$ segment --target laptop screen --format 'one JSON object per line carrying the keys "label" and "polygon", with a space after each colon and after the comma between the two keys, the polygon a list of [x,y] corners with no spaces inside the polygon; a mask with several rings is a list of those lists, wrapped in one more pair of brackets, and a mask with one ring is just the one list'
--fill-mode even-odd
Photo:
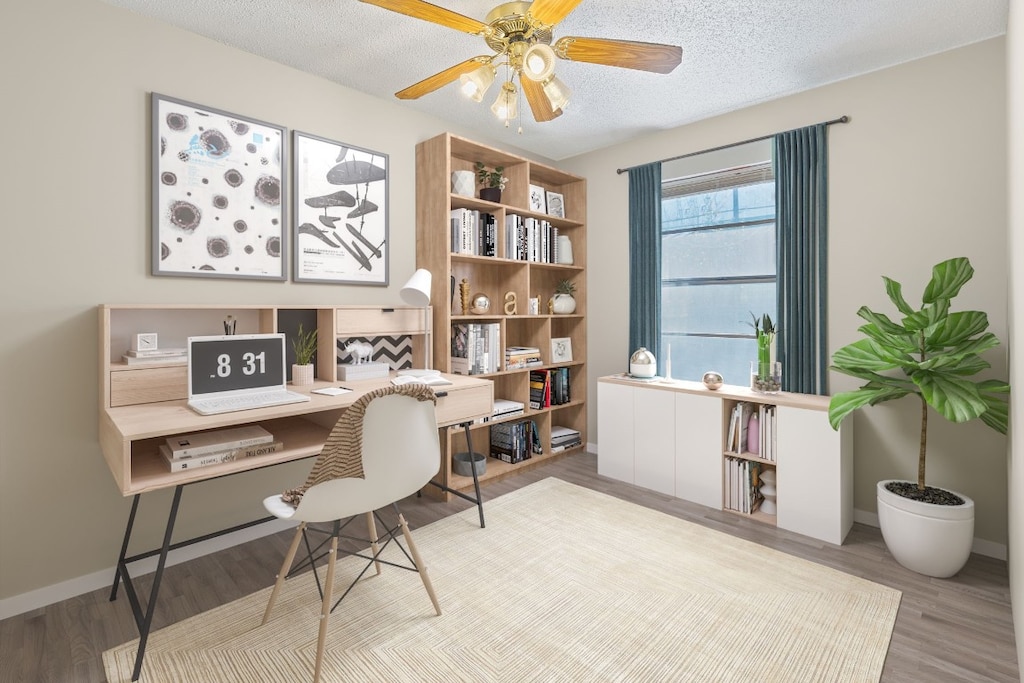
{"label": "laptop screen", "polygon": [[253,334],[192,337],[188,338],[188,369],[189,399],[229,391],[277,388],[284,388],[286,383],[285,364],[285,334]]}

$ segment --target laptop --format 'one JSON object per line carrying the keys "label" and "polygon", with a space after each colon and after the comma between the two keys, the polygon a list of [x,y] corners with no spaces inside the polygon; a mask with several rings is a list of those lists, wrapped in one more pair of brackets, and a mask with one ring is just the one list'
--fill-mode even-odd
{"label": "laptop", "polygon": [[201,415],[208,415],[309,401],[309,395],[289,391],[286,387],[285,334],[226,335],[189,337],[187,342],[188,356],[188,406]]}

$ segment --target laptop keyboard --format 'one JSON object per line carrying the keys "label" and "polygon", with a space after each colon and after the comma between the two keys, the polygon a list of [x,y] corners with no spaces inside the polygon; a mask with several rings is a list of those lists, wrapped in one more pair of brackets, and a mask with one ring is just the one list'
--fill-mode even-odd
{"label": "laptop keyboard", "polygon": [[279,405],[309,401],[310,397],[305,395],[286,391],[277,391],[211,398],[190,402],[189,406],[199,414],[207,415],[246,410]]}

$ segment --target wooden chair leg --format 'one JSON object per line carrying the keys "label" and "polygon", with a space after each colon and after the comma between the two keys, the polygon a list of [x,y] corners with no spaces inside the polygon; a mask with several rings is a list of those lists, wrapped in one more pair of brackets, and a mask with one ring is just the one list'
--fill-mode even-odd
{"label": "wooden chair leg", "polygon": [[325,582],[317,646],[313,683],[318,683],[320,677],[323,654],[331,607],[331,601],[338,544],[338,535],[332,537],[327,573]]}
{"label": "wooden chair leg", "polygon": [[422,581],[438,616],[441,616],[441,610],[426,569],[413,540],[406,521],[403,515],[399,514],[399,522],[405,539]]}
{"label": "wooden chair leg", "polygon": [[[371,550],[374,557],[377,557],[379,552],[378,536],[374,518],[373,511],[368,511],[366,516],[369,538],[371,541]],[[380,575],[382,571],[381,563],[375,560],[374,562],[376,574]]]}
{"label": "wooden chair leg", "polygon": [[261,624],[261,626],[266,624],[270,617],[271,611],[280,590],[290,569],[295,556],[304,531],[306,527],[306,523],[302,522],[298,527],[280,570],[276,578],[276,581],[268,602]]}

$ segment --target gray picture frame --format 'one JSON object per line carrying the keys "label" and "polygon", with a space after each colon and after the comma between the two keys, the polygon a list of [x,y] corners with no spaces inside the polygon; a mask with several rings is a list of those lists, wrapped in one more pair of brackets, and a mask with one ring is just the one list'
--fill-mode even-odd
{"label": "gray picture frame", "polygon": [[295,282],[310,282],[378,286],[388,286],[389,280],[389,155],[295,130],[293,134],[293,258],[292,277]]}
{"label": "gray picture frame", "polygon": [[287,128],[154,92],[151,96],[151,273],[160,276],[274,280],[287,280],[287,235],[285,223]]}

